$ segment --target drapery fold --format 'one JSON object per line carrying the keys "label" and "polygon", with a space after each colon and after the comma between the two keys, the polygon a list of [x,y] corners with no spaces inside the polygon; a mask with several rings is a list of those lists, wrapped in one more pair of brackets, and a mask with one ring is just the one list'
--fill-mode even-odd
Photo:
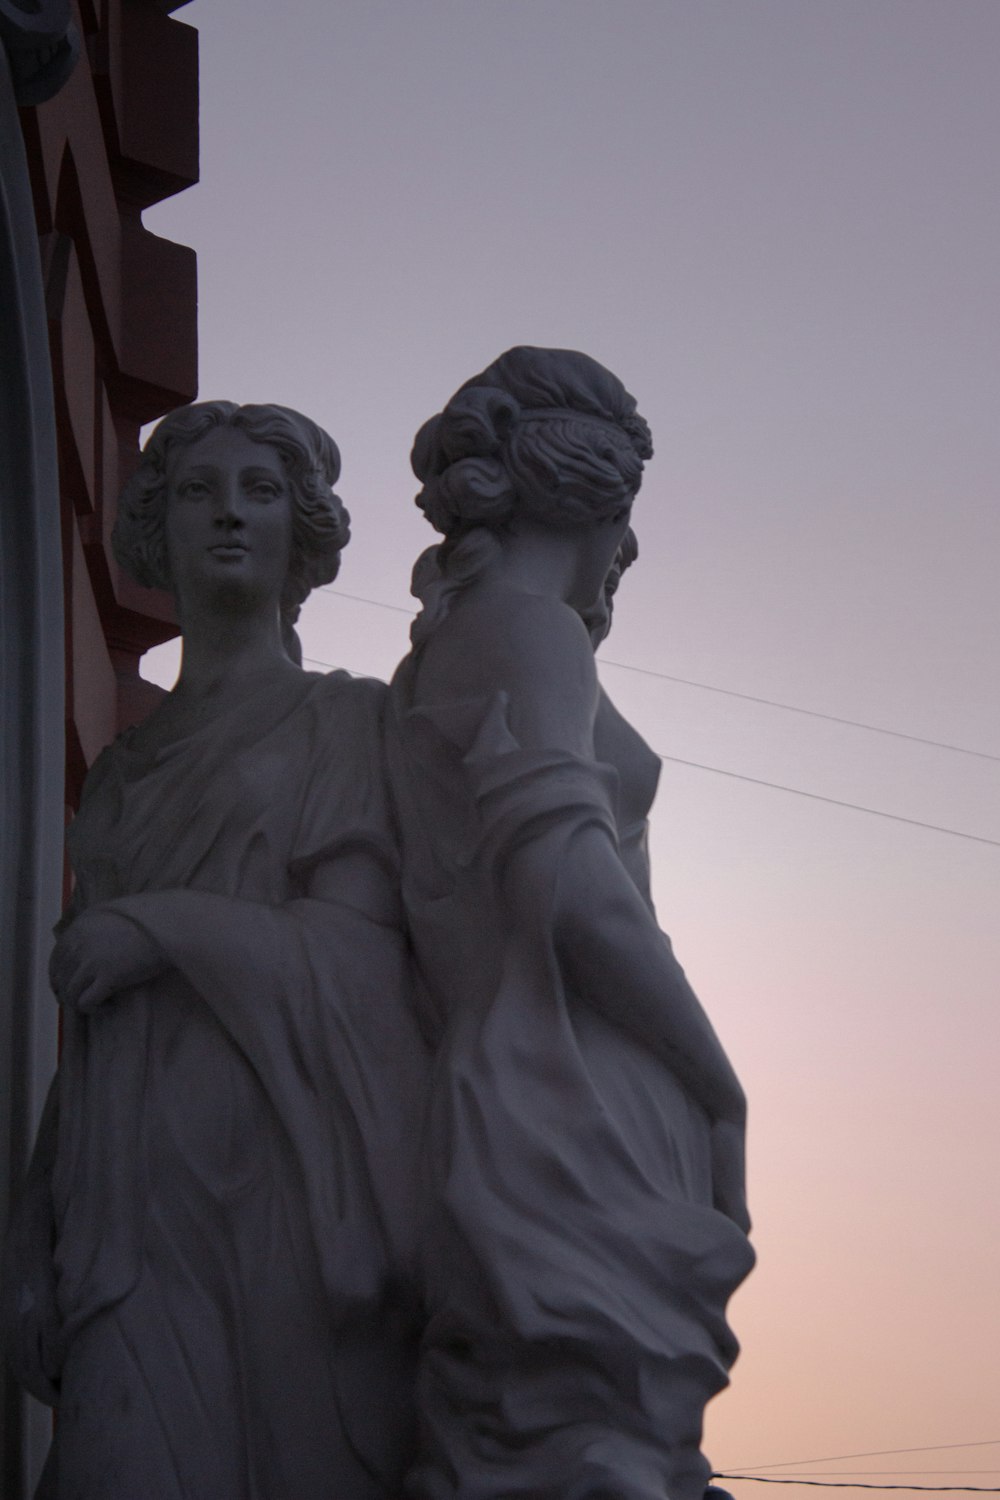
{"label": "drapery fold", "polygon": [[[159,977],[112,997],[88,1015],[67,1014],[59,1079],[58,1147],[51,1171],[52,1245],[33,1250],[51,1256],[64,1352],[57,1438],[47,1478],[81,1500],[140,1494],[147,1500],[382,1500],[396,1496],[412,1438],[412,1374],[418,1315],[412,1251],[417,1217],[415,1154],[427,1063],[412,1011],[408,951],[398,923],[385,918],[398,904],[398,858],[387,801],[381,742],[383,684],[304,673],[279,689],[256,693],[192,734],[158,742],[138,731],[123,736],[95,763],[69,840],[77,887],[69,916],[102,904],[142,929],[165,960]],[[356,883],[359,857],[369,875]]]}
{"label": "drapery fold", "polygon": [[[699,1450],[703,1406],[724,1384],[738,1348],[725,1320],[726,1302],[753,1262],[742,1230],[713,1207],[708,1119],[666,1065],[571,991],[555,943],[559,877],[580,838],[596,831],[617,849],[621,768],[560,752],[524,749],[510,730],[504,693],[443,705],[419,702],[412,658],[394,678],[386,738],[404,845],[404,902],[441,1026],[424,1159],[429,1208],[422,1260],[431,1309],[419,1380],[423,1446],[406,1491],[414,1500],[595,1497],[697,1500],[709,1470]],[[449,931],[462,937],[442,955]]]}

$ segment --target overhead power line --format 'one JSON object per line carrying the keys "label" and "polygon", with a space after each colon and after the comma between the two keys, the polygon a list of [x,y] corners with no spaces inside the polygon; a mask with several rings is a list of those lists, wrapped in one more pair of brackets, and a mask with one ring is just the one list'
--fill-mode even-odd
{"label": "overhead power line", "polygon": [[[605,666],[784,711],[911,742],[954,753],[1000,763],[999,755],[890,728],[807,708],[649,668],[636,666],[599,656],[598,661]],[[416,610],[353,594],[331,586],[322,586],[316,590],[412,617],[416,614]]]}
{"label": "overhead power line", "polygon": [[797,788],[702,763],[684,759],[657,751],[660,759],[666,761],[817,801],[931,831],[1000,848],[1000,840],[990,838],[915,819]]}
{"label": "overhead power line", "polygon": [[887,1473],[970,1473],[990,1474],[1000,1472],[994,1469],[980,1470],[921,1470],[849,1471],[812,1471],[810,1475],[801,1475],[776,1477],[759,1473],[759,1469],[792,1468],[824,1462],[839,1462],[857,1458],[964,1450],[986,1446],[1000,1446],[1000,1438],[969,1442],[919,1446],[885,1450],[872,1450],[788,1461],[762,1465],[740,1466],[743,1472],[733,1470],[713,1471],[712,1479],[815,1487],[943,1493],[1000,1493],[1000,1487],[956,1485],[940,1486],[902,1484],[856,1483],[847,1478],[842,1480],[813,1478],[817,1472],[848,1475]]}
{"label": "overhead power line", "polygon": [[908,733],[786,703],[646,668],[639,667],[599,657],[599,661],[604,665],[659,679],[817,719],[964,755],[1000,763],[1000,755],[981,751]]}
{"label": "overhead power line", "polygon": [[345,666],[337,667],[333,664],[320,659],[303,656],[302,660],[304,665],[326,668],[332,671],[342,670],[347,672],[353,677],[364,677],[372,675],[370,674],[361,672],[353,668]]}
{"label": "overhead power line", "polygon": [[416,615],[417,611],[411,608],[390,604],[384,601],[377,600],[347,592],[329,585],[317,586],[316,592],[327,593],[354,601],[368,604],[383,609],[408,615],[412,617]]}
{"label": "overhead power line", "polygon": [[755,1471],[794,1467],[795,1468],[822,1462],[836,1462],[875,1456],[897,1456],[914,1453],[947,1451],[985,1446],[1000,1446],[1000,1438],[991,1440],[978,1440],[973,1442],[949,1443],[885,1450],[869,1450],[836,1455],[824,1455],[814,1458],[755,1465],[741,1465],[735,1466],[748,1473]]}
{"label": "overhead power line", "polygon": [[936,1486],[901,1484],[882,1484],[797,1478],[775,1478],[759,1475],[713,1472],[710,1476],[712,1480],[744,1481],[778,1485],[797,1485],[828,1488],[945,1493],[1000,1493],[1000,1487],[968,1486],[962,1485]]}
{"label": "overhead power line", "polygon": [[[990,838],[911,818],[782,784],[656,751],[661,760],[738,780],[755,785],[839,807],[949,836],[960,838],[994,847],[1000,847],[1000,841]],[[335,665],[317,658],[304,657],[302,662],[336,671]],[[356,677],[367,675],[342,667]]]}

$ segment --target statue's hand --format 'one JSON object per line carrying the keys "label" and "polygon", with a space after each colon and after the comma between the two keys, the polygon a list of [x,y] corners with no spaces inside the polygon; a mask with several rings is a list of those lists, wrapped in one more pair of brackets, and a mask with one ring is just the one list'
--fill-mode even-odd
{"label": "statue's hand", "polygon": [[745,1234],[751,1228],[746,1199],[745,1162],[745,1134],[743,1124],[721,1119],[715,1121],[711,1128],[711,1158],[714,1207],[731,1219]]}
{"label": "statue's hand", "polygon": [[90,908],[76,917],[58,939],[50,961],[50,982],[61,1004],[85,1013],[93,1010],[117,992],[151,979],[168,966],[157,947],[136,924],[120,914],[99,906]]}

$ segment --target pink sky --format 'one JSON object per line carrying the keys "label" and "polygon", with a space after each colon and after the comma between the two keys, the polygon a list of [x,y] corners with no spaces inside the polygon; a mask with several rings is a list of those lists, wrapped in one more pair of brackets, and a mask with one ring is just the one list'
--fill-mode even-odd
{"label": "pink sky", "polygon": [[[517,341],[584,348],[624,377],[650,421],[658,449],[634,515],[643,555],[623,586],[607,658],[1000,756],[1000,507],[999,503],[1000,7],[995,0],[330,0],[197,0],[178,15],[202,31],[202,185],[145,215],[149,227],[195,246],[200,261],[202,395],[297,405],[328,427],[341,445],[354,536],[337,588],[405,608],[409,565],[431,534],[413,508],[408,453],[414,430],[469,375]],[[719,1467],[998,1438],[1000,1135],[1000,850],[667,762],[653,824],[659,915],[741,1071],[751,1100],[751,1177],[759,1266],[731,1310],[744,1347],[731,1390],[710,1409],[708,1453]],[[1000,764],[809,718],[606,666],[605,686],[659,752],[1000,841]],[[323,592],[308,605],[303,631],[307,656],[384,677],[406,647],[406,615]],[[908,1482],[998,1484],[997,1446],[816,1466],[820,1469],[944,1469]],[[762,1486],[733,1484],[739,1500],[764,1500]],[[169,681],[171,650],[148,670]]]}

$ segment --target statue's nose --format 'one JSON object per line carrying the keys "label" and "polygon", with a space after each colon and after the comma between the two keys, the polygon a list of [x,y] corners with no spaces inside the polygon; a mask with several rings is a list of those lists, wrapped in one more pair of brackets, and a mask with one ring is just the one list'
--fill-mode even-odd
{"label": "statue's nose", "polygon": [[214,520],[216,525],[229,529],[243,524],[242,498],[237,485],[231,481],[220,485],[216,490]]}

